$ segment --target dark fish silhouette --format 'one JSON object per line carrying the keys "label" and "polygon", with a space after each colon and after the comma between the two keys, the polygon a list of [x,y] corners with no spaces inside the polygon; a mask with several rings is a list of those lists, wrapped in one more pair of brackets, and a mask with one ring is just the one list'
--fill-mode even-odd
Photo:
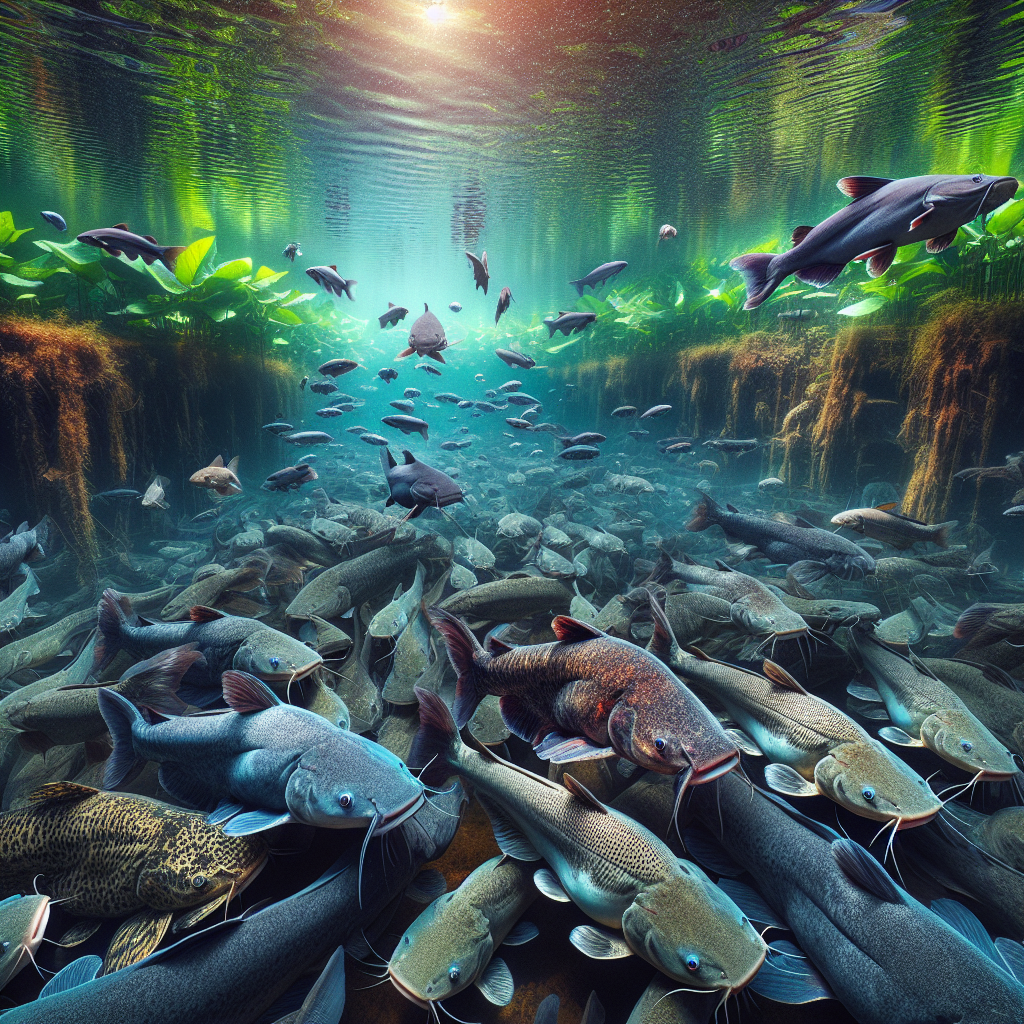
{"label": "dark fish silhouette", "polygon": [[409,311],[407,308],[399,306],[389,302],[387,312],[378,317],[380,328],[384,329],[389,326],[393,326],[406,317]]}
{"label": "dark fish silhouette", "polygon": [[414,354],[420,357],[430,357],[442,363],[446,362],[440,352],[449,347],[443,326],[434,314],[429,311],[428,305],[424,302],[424,313],[419,316],[410,330],[407,348],[398,354],[397,358],[405,358]]}
{"label": "dark fish silhouette", "polygon": [[381,422],[387,425],[400,430],[407,435],[414,432],[420,433],[424,440],[428,440],[428,424],[423,420],[417,417],[406,415],[391,415],[382,418]]}
{"label": "dark fish silhouette", "polygon": [[358,368],[360,364],[353,360],[340,358],[336,358],[327,361],[318,368],[318,374],[335,378]]}
{"label": "dark fish silhouette", "polygon": [[315,470],[305,462],[298,465],[284,468],[270,475],[262,486],[265,490],[285,492],[292,490],[297,490],[305,483],[316,481],[318,476]]}
{"label": "dark fish silhouette", "polygon": [[747,293],[744,309],[753,309],[766,300],[791,273],[802,282],[822,289],[833,281],[849,262],[867,260],[869,276],[878,277],[888,270],[899,247],[927,240],[927,252],[943,252],[953,241],[959,227],[997,208],[1017,192],[1017,178],[976,175],[928,175],[897,179],[860,176],[841,178],[836,187],[854,201],[816,226],[799,225],[792,233],[793,248],[784,254],[748,253],[731,261],[730,266],[744,276]]}
{"label": "dark fish silhouette", "polygon": [[292,242],[287,244],[282,253],[283,257],[288,259],[294,263],[295,258],[302,255],[299,242]]}
{"label": "dark fish silhouette", "polygon": [[489,278],[487,255],[486,251],[482,252],[482,256],[479,260],[473,253],[466,251],[466,255],[470,261],[473,269],[474,279],[476,288],[482,288],[485,295],[487,294]]}
{"label": "dark fish silhouette", "polygon": [[427,506],[440,508],[463,501],[463,493],[456,482],[446,474],[418,460],[407,450],[403,450],[404,464],[398,465],[388,449],[383,449],[380,453],[381,464],[390,490],[390,496],[385,505],[397,504],[412,510],[408,518],[417,518]]}
{"label": "dark fish silhouette", "polygon": [[344,293],[352,301],[351,287],[358,283],[352,279],[346,280],[338,274],[336,265],[329,266],[318,266],[307,269],[306,274],[327,291],[340,297]]}
{"label": "dark fish silhouette", "polygon": [[395,369],[389,367],[385,368],[381,368],[376,375],[386,383],[389,383],[398,378],[398,373]]}
{"label": "dark fish silhouette", "polygon": [[585,287],[589,285],[594,291],[603,283],[623,270],[629,265],[626,261],[612,261],[599,266],[582,278],[568,283],[575,286],[579,295],[583,295]]}
{"label": "dark fish silhouette", "polygon": [[51,211],[41,211],[42,218],[58,230],[63,232],[67,230],[67,224],[63,217],[58,213]]}
{"label": "dark fish silhouette", "polygon": [[315,381],[309,385],[309,389],[316,394],[325,395],[331,394],[339,389],[332,381],[322,380],[320,381]]}
{"label": "dark fish silhouette", "polygon": [[507,311],[513,298],[510,288],[506,286],[501,289],[495,315],[495,324],[497,324],[502,314]]}
{"label": "dark fish silhouette", "polygon": [[533,367],[537,364],[533,358],[525,354],[510,350],[499,348],[495,350],[495,354],[508,365],[528,369]]}
{"label": "dark fish silhouette", "polygon": [[596,314],[592,312],[559,311],[558,318],[542,321],[549,331],[549,338],[553,337],[554,333],[558,331],[567,336],[571,333],[578,333],[596,320]]}
{"label": "dark fish silhouette", "polygon": [[94,229],[77,235],[77,241],[106,251],[115,257],[123,254],[131,261],[141,257],[144,263],[148,266],[159,260],[171,271],[175,270],[176,260],[185,250],[185,246],[160,246],[152,235],[142,236],[129,231],[126,224],[120,223],[111,228]]}

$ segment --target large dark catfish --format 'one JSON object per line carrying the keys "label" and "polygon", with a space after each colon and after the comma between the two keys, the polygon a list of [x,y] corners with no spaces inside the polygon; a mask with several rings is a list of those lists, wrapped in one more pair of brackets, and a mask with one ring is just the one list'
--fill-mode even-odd
{"label": "large dark catfish", "polygon": [[1024,1020],[1024,987],[936,914],[895,885],[876,860],[861,847],[823,825],[751,788],[734,775],[723,777],[716,786],[693,789],[691,807],[740,865],[750,872],[768,905],[789,924],[797,942],[857,1021],[884,1024],[935,1022],[986,1024]]}
{"label": "large dark catfish", "polygon": [[246,1024],[259,1018],[295,981],[338,948],[361,934],[408,885],[422,864],[442,855],[458,828],[462,792],[459,787],[431,799],[415,816],[368,848],[362,870],[362,908],[359,901],[359,844],[354,844],[321,878],[293,896],[253,913],[205,929],[124,969],[11,1010],[6,1023],[36,1021],[48,1024],[80,1024],[85,1021],[142,1024],[192,1024],[215,1021],[219,1024]]}

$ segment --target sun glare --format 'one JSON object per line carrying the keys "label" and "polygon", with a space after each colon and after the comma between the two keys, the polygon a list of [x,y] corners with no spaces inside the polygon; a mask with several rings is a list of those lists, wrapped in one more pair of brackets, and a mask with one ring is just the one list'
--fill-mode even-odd
{"label": "sun glare", "polygon": [[425,9],[424,14],[428,21],[437,26],[448,19],[448,13],[443,0],[432,0]]}

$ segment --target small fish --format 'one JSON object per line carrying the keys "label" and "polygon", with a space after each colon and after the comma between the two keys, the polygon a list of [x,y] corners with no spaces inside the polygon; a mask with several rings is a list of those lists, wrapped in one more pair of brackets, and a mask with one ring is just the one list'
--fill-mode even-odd
{"label": "small fish", "polygon": [[448,306],[449,310],[455,313],[461,312],[463,306],[457,301],[452,301]]}
{"label": "small fish", "polygon": [[502,314],[507,311],[512,301],[514,301],[510,288],[506,286],[501,289],[496,309],[495,318],[495,324],[497,324]]}
{"label": "small fish", "polygon": [[169,484],[169,479],[162,476],[156,475],[142,497],[141,505],[145,508],[158,508],[166,511],[170,506],[164,499],[165,493],[165,489]]}
{"label": "small fish", "polygon": [[300,243],[292,242],[286,245],[282,253],[283,257],[288,259],[294,263],[295,258],[302,256],[300,245]]}
{"label": "small fish", "polygon": [[625,406],[618,407],[611,412],[611,416],[618,418],[631,418],[635,416],[637,412],[637,407],[627,405]]}
{"label": "small fish", "polygon": [[635,429],[628,432],[629,436],[638,441],[640,441],[649,436],[650,432],[642,429]]}
{"label": "small fish", "polygon": [[301,378],[299,385],[301,390],[304,391],[309,379],[308,375],[306,375]]}
{"label": "small fish", "polygon": [[509,366],[515,366],[524,369],[528,369],[536,366],[536,361],[531,357],[525,354],[512,350],[499,348],[494,350],[496,355]]}
{"label": "small fish", "polygon": [[391,444],[388,439],[378,434],[367,432],[360,433],[360,440],[373,446],[378,446],[382,447]]}
{"label": "small fish", "polygon": [[[692,442],[674,442],[663,449],[666,453],[679,454],[690,452],[692,448]],[[715,466],[717,471],[717,464],[709,463],[711,465]]]}
{"label": "small fish", "polygon": [[389,383],[398,378],[398,371],[392,368],[388,367],[387,368],[383,368],[378,371],[377,376],[386,383]]}
{"label": "small fish", "polygon": [[291,490],[298,490],[303,484],[315,481],[319,478],[315,470],[307,463],[301,463],[295,466],[287,467],[270,475],[262,486],[265,490],[272,491],[287,492]]}
{"label": "small fish", "polygon": [[559,458],[571,461],[588,460],[596,458],[601,454],[599,449],[593,446],[582,444],[576,444],[565,449],[557,455]]}
{"label": "small fish", "polygon": [[408,347],[398,354],[397,358],[405,358],[414,354],[420,357],[429,357],[441,363],[445,362],[442,352],[449,347],[443,326],[434,314],[430,312],[428,304],[424,302],[424,312],[414,322],[408,336]]}
{"label": "small fish", "polygon": [[517,380],[511,380],[500,386],[497,390],[504,393],[515,392],[521,389],[522,385],[522,382]]}
{"label": "small fish", "polygon": [[761,447],[761,443],[755,439],[716,438],[704,442],[702,446],[732,454],[743,454]]}
{"label": "small fish", "polygon": [[707,48],[709,52],[731,52],[743,44],[748,39],[748,33],[740,33],[732,36],[723,38],[709,44]]}
{"label": "small fish", "polygon": [[400,430],[407,435],[414,432],[420,433],[424,440],[428,440],[428,424],[423,420],[417,417],[406,415],[390,415],[382,418],[381,422],[387,425]]}
{"label": "small fish", "polygon": [[378,319],[381,329],[394,326],[408,315],[409,311],[406,307],[397,306],[393,303],[389,302],[387,312],[379,316]]}
{"label": "small fish", "polygon": [[296,433],[287,435],[279,435],[281,439],[289,443],[302,446],[311,445],[326,444],[334,442],[334,437],[326,432],[320,431],[301,431]]}
{"label": "small fish", "polygon": [[440,376],[442,375],[441,371],[432,365],[425,363],[418,363],[415,368],[423,370],[429,374]]}
{"label": "small fish", "polygon": [[676,228],[670,224],[665,223],[659,230],[658,243],[659,246],[661,241],[671,239],[677,237],[678,232]]}
{"label": "small fish", "polygon": [[812,309],[793,309],[782,312],[778,314],[778,319],[789,321],[809,321],[817,318],[818,312]]}
{"label": "small fish", "polygon": [[596,320],[596,313],[590,312],[559,311],[557,318],[541,321],[549,329],[549,340],[557,330],[567,337],[571,333],[579,333]]}
{"label": "small fish", "polygon": [[420,390],[414,387],[409,387],[404,390],[403,395],[405,399],[415,399],[421,397],[422,393]]}
{"label": "small fish", "polygon": [[240,457],[236,456],[225,465],[223,458],[218,454],[214,460],[206,467],[193,474],[190,478],[190,483],[201,488],[214,490],[218,495],[225,496],[241,493],[243,488],[236,474]]}
{"label": "small fish", "polygon": [[[379,640],[387,638],[396,642],[400,633],[405,629],[414,613],[418,613],[423,594],[424,570],[422,563],[417,563],[415,579],[411,587],[404,591],[400,583],[397,588],[393,599],[373,617],[367,629],[367,636]],[[385,461],[385,452],[381,452],[382,465]],[[412,506],[402,506],[417,508],[415,500]],[[392,472],[397,468],[392,464]],[[388,459],[393,463],[388,452]]]}
{"label": "small fish", "polygon": [[324,376],[329,376],[334,378],[352,371],[361,365],[353,360],[341,358],[335,358],[323,363],[318,369],[318,373]]}
{"label": "small fish", "polygon": [[651,407],[639,416],[640,419],[650,419],[662,416],[673,409],[671,405],[664,404],[660,404]]}
{"label": "small fish", "polygon": [[525,430],[533,430],[534,428],[532,423],[528,420],[524,418],[513,418],[509,417],[505,421],[508,425],[516,429]]}
{"label": "small fish", "polygon": [[482,252],[482,257],[478,259],[474,254],[466,251],[466,255],[470,262],[473,272],[475,284],[475,289],[482,288],[486,296],[487,293],[489,278],[487,255],[486,251]]}
{"label": "small fish", "polygon": [[390,406],[404,413],[411,413],[415,407],[415,402],[409,399],[398,399],[389,403]]}
{"label": "small fish", "polygon": [[896,503],[888,503],[874,508],[851,509],[835,515],[830,521],[833,525],[850,529],[864,536],[878,540],[903,551],[918,542],[932,542],[943,548],[948,546],[948,534],[959,525],[957,520],[931,525],[895,512]]}
{"label": "small fish", "polygon": [[58,213],[51,211],[41,211],[41,217],[58,230],[62,232],[67,231],[67,225],[65,219]]}
{"label": "small fish", "polygon": [[306,274],[327,291],[340,297],[344,293],[352,301],[351,287],[358,283],[353,279],[346,280],[338,274],[336,265],[312,267],[306,270]]}
{"label": "small fish", "polygon": [[316,415],[322,418],[335,418],[343,415],[343,409],[332,406],[329,406],[324,408],[315,410]]}
{"label": "small fish", "polygon": [[627,261],[613,261],[600,265],[582,278],[568,283],[577,288],[578,295],[582,297],[585,287],[589,285],[595,292],[602,283],[618,274],[628,266]]}
{"label": "small fish", "polygon": [[77,241],[106,251],[115,257],[124,254],[131,262],[140,257],[147,266],[159,260],[173,273],[177,258],[186,250],[185,246],[160,246],[152,235],[141,236],[129,231],[126,224],[122,223],[110,228],[103,228],[87,231],[77,236]]}
{"label": "small fish", "polygon": [[309,389],[314,393],[321,395],[328,395],[339,390],[337,385],[333,381],[325,380],[318,380],[309,384]]}
{"label": "small fish", "polygon": [[785,482],[777,477],[767,477],[758,482],[758,490],[762,493],[776,491],[786,486]]}
{"label": "small fish", "polygon": [[294,426],[288,423],[281,421],[278,421],[263,425],[262,429],[266,430],[276,435],[278,434],[287,433],[294,430]]}

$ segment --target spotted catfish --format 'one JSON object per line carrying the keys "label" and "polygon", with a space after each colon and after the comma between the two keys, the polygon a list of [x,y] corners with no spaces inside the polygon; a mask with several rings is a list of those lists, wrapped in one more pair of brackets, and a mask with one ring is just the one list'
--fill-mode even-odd
{"label": "spotted catfish", "polygon": [[591,625],[560,615],[551,622],[558,642],[514,648],[492,636],[485,651],[462,620],[437,607],[430,610],[432,622],[446,640],[450,661],[459,676],[454,711],[459,727],[465,726],[486,694],[499,695],[502,716],[510,731],[534,745],[538,756],[559,763],[616,754],[650,770],[666,774],[682,773],[686,785],[705,783],[737,767],[740,751],[715,718],[663,663],[639,647],[609,636]]}

